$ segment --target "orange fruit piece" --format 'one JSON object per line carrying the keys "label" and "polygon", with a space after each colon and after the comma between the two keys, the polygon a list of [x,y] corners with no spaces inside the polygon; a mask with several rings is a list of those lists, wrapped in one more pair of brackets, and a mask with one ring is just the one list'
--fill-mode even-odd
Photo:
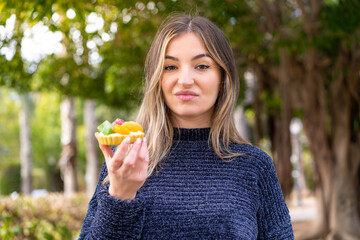
{"label": "orange fruit piece", "polygon": [[130,134],[130,130],[123,126],[124,125],[119,125],[117,124],[113,127],[113,131],[116,133],[118,133],[124,135],[128,135]]}
{"label": "orange fruit piece", "polygon": [[122,126],[128,129],[133,132],[137,132],[139,131],[143,132],[143,129],[140,124],[133,121],[127,121],[129,122],[125,122],[120,126]]}

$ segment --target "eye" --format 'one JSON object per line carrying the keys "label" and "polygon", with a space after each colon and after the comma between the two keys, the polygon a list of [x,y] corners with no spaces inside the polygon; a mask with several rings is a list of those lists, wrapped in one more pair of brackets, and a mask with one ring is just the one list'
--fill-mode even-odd
{"label": "eye", "polygon": [[195,67],[195,68],[199,70],[205,70],[209,68],[211,66],[209,66],[205,64],[200,64]]}
{"label": "eye", "polygon": [[165,66],[164,69],[164,70],[169,71],[173,71],[177,69],[177,67],[173,65],[167,65],[169,66]]}

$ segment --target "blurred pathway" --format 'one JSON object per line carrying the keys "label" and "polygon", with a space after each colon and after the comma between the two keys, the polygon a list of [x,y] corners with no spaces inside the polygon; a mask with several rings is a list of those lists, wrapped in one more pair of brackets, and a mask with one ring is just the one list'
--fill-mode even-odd
{"label": "blurred pathway", "polygon": [[299,205],[296,199],[290,201],[288,204],[289,209],[291,218],[293,222],[308,221],[314,220],[316,218],[317,210],[316,201],[315,197],[307,197],[302,199],[302,203],[303,204]]}
{"label": "blurred pathway", "polygon": [[297,199],[293,199],[287,203],[289,209],[293,227],[294,231],[295,240],[301,240],[299,237],[303,231],[307,231],[312,223],[313,220],[315,220],[317,212],[316,200],[315,197],[304,197],[302,200],[301,205],[299,205]]}

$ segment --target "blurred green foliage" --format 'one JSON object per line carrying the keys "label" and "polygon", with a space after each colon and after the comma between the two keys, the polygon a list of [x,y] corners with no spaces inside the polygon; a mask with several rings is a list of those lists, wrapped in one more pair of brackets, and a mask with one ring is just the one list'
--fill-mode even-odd
{"label": "blurred green foliage", "polygon": [[14,191],[20,191],[20,174],[19,153],[19,126],[18,115],[19,109],[18,96],[16,93],[0,87],[0,97],[1,101],[0,108],[0,173],[0,194],[8,194]]}
{"label": "blurred green foliage", "polygon": [[6,195],[10,194],[15,191],[19,192],[20,190],[20,164],[15,162],[9,162],[6,164],[1,164],[3,165],[0,169],[0,194]]}
{"label": "blurred green foliage", "polygon": [[[321,33],[310,40],[305,32],[302,19],[297,5],[292,1],[285,1],[284,6],[286,8],[281,16],[282,30],[266,31],[264,26],[268,24],[259,7],[259,2],[250,0],[244,1],[197,0],[181,1],[168,0],[160,1],[65,1],[26,1],[20,4],[7,0],[0,5],[1,10],[0,25],[5,25],[7,20],[15,13],[16,17],[13,35],[9,38],[2,37],[0,48],[8,47],[15,44],[15,54],[10,60],[0,53],[0,84],[20,91],[39,90],[57,91],[62,94],[96,99],[108,105],[121,107],[128,110],[139,104],[143,83],[143,65],[145,56],[159,24],[171,12],[197,13],[211,19],[225,32],[234,50],[240,72],[240,79],[243,80],[242,74],[251,62],[263,63],[268,60],[275,64],[279,59],[279,49],[285,48],[300,55],[309,47],[314,46],[325,54],[336,58],[340,41],[351,41],[360,21],[357,12],[360,8],[360,2],[355,0],[326,1],[321,14]],[[54,32],[61,31],[63,49],[60,54],[45,56],[38,62],[26,62],[21,57],[21,40],[26,29],[40,22]],[[66,13],[71,8],[76,16],[68,17]],[[93,21],[100,23],[100,27],[95,27]],[[241,88],[242,95],[246,88]]]}
{"label": "blurred green foliage", "polygon": [[19,102],[17,101],[18,95],[14,92],[8,90],[1,87],[0,90],[0,97],[1,101],[0,108],[0,133],[2,137],[0,139],[0,167],[4,163],[5,159],[19,159],[19,153],[18,149],[19,143],[19,123],[18,119],[19,107]]}
{"label": "blurred green foliage", "polygon": [[6,197],[0,199],[0,239],[6,240],[29,239],[51,239],[56,240],[77,239],[86,211],[88,199],[83,194],[79,194],[71,198],[66,198],[61,194],[57,194],[53,193],[45,197],[35,198],[19,196],[15,197]]}
{"label": "blurred green foliage", "polygon": [[[245,56],[253,51],[259,53],[264,50],[257,47],[262,38],[258,33],[256,23],[252,21],[250,10],[247,3],[227,1],[187,1],[181,2],[170,0],[164,1],[147,1],[143,2],[123,1],[98,1],[94,4],[87,1],[39,1],[26,2],[20,7],[12,1],[4,1],[2,6],[3,14],[0,20],[0,25],[5,25],[7,19],[15,13],[16,17],[13,36],[9,39],[5,38],[2,42],[2,47],[8,47],[12,44],[16,44],[15,56],[9,60],[4,55],[0,55],[1,62],[4,67],[0,71],[0,84],[21,91],[55,91],[65,95],[69,95],[95,99],[108,105],[115,106],[121,105],[122,109],[130,110],[139,103],[141,96],[144,76],[143,71],[145,56],[154,36],[156,30],[165,16],[172,12],[186,12],[197,13],[209,17],[223,29],[231,42],[239,59],[240,49]],[[54,32],[60,31],[62,35],[63,51],[59,54],[42,57],[41,61],[27,62],[21,58],[21,40],[26,29],[34,26],[40,22]],[[89,29],[90,22],[89,16],[103,23],[101,28]],[[75,14],[72,19],[66,16],[68,9],[73,9]],[[236,28],[242,25],[246,26],[247,31],[240,31]],[[53,19],[54,14],[58,15],[58,20]],[[100,56],[96,61],[93,56]],[[245,42],[247,47],[243,48]]]}
{"label": "blurred green foliage", "polygon": [[[31,117],[31,136],[33,167],[33,189],[47,189],[53,191],[62,191],[59,170],[57,163],[62,150],[60,140],[61,132],[60,107],[61,95],[49,92],[37,93],[33,92],[31,96],[33,107]],[[5,137],[0,138],[0,195],[10,194],[14,191],[20,192],[20,166],[19,153],[20,149],[19,144],[19,119],[18,115],[19,109],[19,97],[17,93],[4,88],[0,86],[0,96],[2,100],[2,104],[0,108],[0,135]],[[78,178],[80,189],[85,189],[85,184],[84,176],[86,171],[85,146],[85,129],[83,115],[83,99],[76,98],[77,139],[78,149],[77,161],[78,173]],[[96,113],[100,123],[104,119],[114,119],[118,116],[129,119],[135,119],[136,107],[132,113],[120,108],[108,107],[102,104],[98,104]]]}
{"label": "blurred green foliage", "polygon": [[31,141],[33,152],[33,166],[34,182],[33,181],[34,188],[55,189],[55,186],[50,186],[54,181],[53,176],[56,171],[56,162],[60,155],[62,148],[61,150],[60,138],[61,134],[60,109],[60,98],[58,94],[43,93],[41,94],[33,94],[32,97],[35,107],[31,119]]}

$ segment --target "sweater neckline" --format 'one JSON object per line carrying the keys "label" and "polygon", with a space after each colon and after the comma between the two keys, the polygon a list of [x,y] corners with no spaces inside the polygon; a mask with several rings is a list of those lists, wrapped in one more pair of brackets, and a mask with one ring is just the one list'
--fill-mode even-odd
{"label": "sweater neckline", "polygon": [[174,140],[201,141],[207,141],[209,138],[210,132],[210,128],[174,128]]}

